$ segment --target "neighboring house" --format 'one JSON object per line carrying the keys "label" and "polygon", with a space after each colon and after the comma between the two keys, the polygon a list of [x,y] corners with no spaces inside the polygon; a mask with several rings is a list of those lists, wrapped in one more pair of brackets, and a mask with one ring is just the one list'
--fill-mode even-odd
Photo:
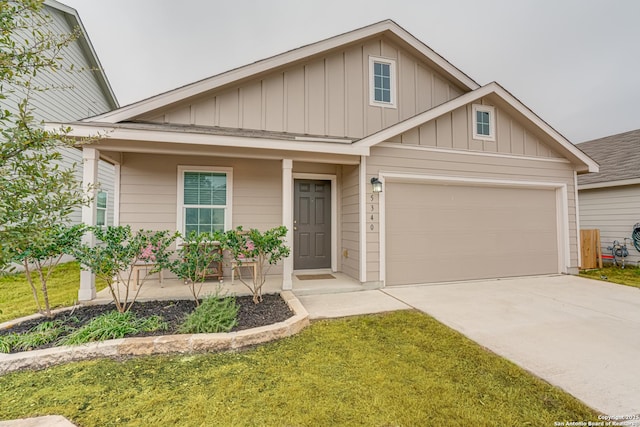
{"label": "neighboring house", "polygon": [[[57,34],[71,34],[75,28],[80,28],[80,37],[64,50],[62,67],[67,69],[73,64],[75,71],[43,72],[39,73],[35,81],[36,85],[55,88],[49,90],[32,92],[30,105],[34,110],[35,119],[41,121],[71,121],[102,113],[120,107],[106,77],[76,10],[56,1],[44,0],[44,10],[52,19],[50,31]],[[115,167],[108,162],[100,161],[98,165],[100,190],[99,201],[105,225],[113,224],[113,211]],[[82,153],[80,149],[61,149],[63,157],[62,164],[66,168],[76,166],[78,180],[82,181]],[[81,209],[76,209],[71,216],[71,222],[82,223]],[[13,103],[8,103],[2,107],[15,112],[18,107]]]}
{"label": "neighboring house", "polygon": [[[612,246],[616,240],[623,244],[625,238],[631,239],[634,225],[640,223],[640,129],[577,144],[577,147],[594,159],[600,166],[600,172],[580,176],[578,181],[580,222],[580,229],[600,229],[602,254],[612,254],[607,248]],[[626,240],[629,257],[625,261],[637,264],[640,260],[640,255],[631,241]]]}
{"label": "neighboring house", "polygon": [[[103,133],[108,137],[83,150],[87,163],[101,155],[119,165],[119,192],[116,204],[121,224],[130,224],[134,229],[213,230],[242,226],[264,229],[280,225],[288,226],[292,255],[279,266],[283,289],[291,289],[294,271],[337,271],[371,287],[529,275],[578,272],[577,174],[598,171],[597,164],[495,82],[481,86],[392,21],[385,21],[278,55],[70,125],[75,136]],[[80,299],[89,299],[95,294],[89,276],[82,276]],[[382,192],[373,192],[372,180],[382,183]],[[87,208],[85,220],[93,222],[93,212]]]}

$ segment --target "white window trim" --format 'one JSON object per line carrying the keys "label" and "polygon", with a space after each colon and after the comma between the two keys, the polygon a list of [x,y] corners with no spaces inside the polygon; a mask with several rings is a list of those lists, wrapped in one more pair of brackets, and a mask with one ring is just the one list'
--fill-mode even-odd
{"label": "white window trim", "polygon": [[233,199],[232,195],[233,183],[233,169],[229,167],[205,166],[187,166],[179,165],[177,169],[178,174],[177,185],[177,201],[176,230],[184,235],[184,172],[198,172],[225,173],[227,176],[227,181],[225,213],[225,225],[224,232],[233,228],[232,223],[232,211]]}
{"label": "white window trim", "polygon": [[[369,56],[369,85],[370,105],[375,106],[389,108],[397,108],[397,87],[396,62],[394,59],[371,56]],[[391,91],[390,97],[392,101],[388,102],[375,101],[374,80],[374,64],[376,62],[388,64],[390,65],[390,75],[391,83],[390,87]]]}
{"label": "white window trim", "polygon": [[[495,132],[495,109],[493,106],[489,106],[477,104],[472,104],[472,119],[473,139],[479,140],[490,141],[496,141]],[[477,111],[481,112],[485,112],[489,113],[489,127],[490,135],[482,135],[477,133]]]}
{"label": "white window trim", "polygon": [[[108,191],[102,190],[98,190],[96,194],[96,225],[102,227],[107,227],[109,223],[108,220],[109,195]],[[103,192],[106,196],[106,200],[105,207],[103,208],[99,206],[98,205],[98,194],[99,194]],[[98,219],[98,212],[100,211],[104,211],[104,224],[99,225],[98,223],[97,225]]]}

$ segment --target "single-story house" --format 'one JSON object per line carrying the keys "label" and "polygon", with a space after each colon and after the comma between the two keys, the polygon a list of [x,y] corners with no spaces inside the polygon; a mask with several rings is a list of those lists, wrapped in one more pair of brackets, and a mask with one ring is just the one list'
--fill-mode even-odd
{"label": "single-story house", "polygon": [[[481,86],[394,22],[387,20],[238,68],[94,117],[68,124],[76,136],[103,135],[102,140],[83,148],[86,172],[101,158],[116,164],[116,216],[118,223],[146,229],[197,230],[228,229],[239,225],[263,229],[285,224],[292,253],[275,272],[282,276],[282,289],[291,289],[294,271],[338,271],[368,286],[387,286],[541,274],[578,272],[577,174],[598,171],[598,165],[496,82]],[[80,299],[91,298],[94,292],[88,276],[82,276]],[[94,222],[95,212],[87,208],[84,220]],[[94,178],[85,172],[86,183]]]}
{"label": "single-story house", "polygon": [[635,225],[640,223],[640,129],[580,143],[577,146],[596,161],[600,168],[599,172],[582,175],[578,179],[579,201],[579,220],[581,229],[599,229],[601,238],[601,250],[603,254],[612,254],[607,248],[612,247],[615,240],[627,246],[628,256],[625,261],[637,264],[640,260],[640,254],[631,240],[633,235]]}

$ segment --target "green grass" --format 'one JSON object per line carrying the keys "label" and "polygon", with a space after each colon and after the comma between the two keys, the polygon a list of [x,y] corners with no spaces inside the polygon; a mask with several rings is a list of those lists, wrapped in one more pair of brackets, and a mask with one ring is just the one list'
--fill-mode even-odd
{"label": "green grass", "polygon": [[[0,322],[10,320],[31,314],[37,313],[37,307],[30,287],[23,273],[0,276]],[[79,287],[79,280],[80,268],[78,263],[73,262],[58,265],[48,283],[48,290],[49,298],[52,308],[73,305],[77,299]],[[96,280],[97,291],[103,289],[107,285],[102,281]],[[36,281],[40,299],[42,302],[42,296],[39,283]]]}
{"label": "green grass", "polygon": [[[640,288],[640,268],[629,265],[623,269],[615,266],[610,266],[599,269],[581,271],[580,276],[591,278],[634,287]],[[602,277],[606,277],[606,280]]]}
{"label": "green grass", "polygon": [[532,376],[513,364],[493,354],[426,315],[413,311],[401,311],[393,313],[317,322],[296,336],[242,352],[201,355],[144,357],[121,361],[103,360],[67,364],[36,372],[26,371],[0,376],[0,420],[58,413],[83,426],[213,425],[230,426],[344,426],[355,425],[378,426],[550,426],[563,421],[597,421],[597,414],[569,395]]}

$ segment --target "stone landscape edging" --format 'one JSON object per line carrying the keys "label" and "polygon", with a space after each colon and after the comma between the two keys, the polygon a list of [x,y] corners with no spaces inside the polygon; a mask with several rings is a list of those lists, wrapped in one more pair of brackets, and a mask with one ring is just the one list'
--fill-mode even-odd
{"label": "stone landscape edging", "polygon": [[41,369],[63,363],[100,358],[112,358],[159,354],[185,354],[234,350],[291,336],[296,334],[309,325],[309,314],[294,294],[290,291],[283,291],[279,294],[295,314],[285,321],[265,326],[228,333],[194,334],[184,334],[117,339],[81,345],[56,347],[10,354],[0,353],[0,374],[25,369]]}

